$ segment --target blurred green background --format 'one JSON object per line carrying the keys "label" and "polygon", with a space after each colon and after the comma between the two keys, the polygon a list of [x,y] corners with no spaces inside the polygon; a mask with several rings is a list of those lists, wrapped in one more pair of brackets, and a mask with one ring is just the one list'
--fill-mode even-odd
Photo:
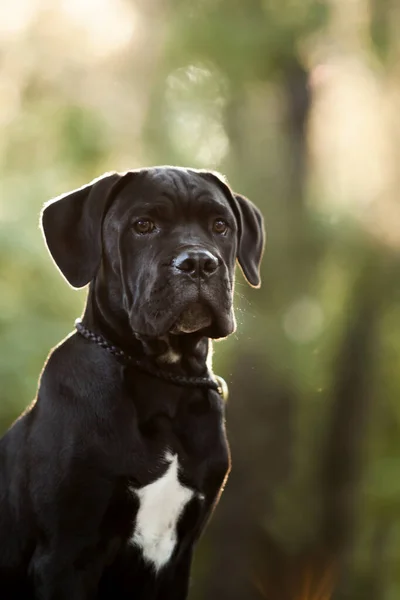
{"label": "blurred green background", "polygon": [[[235,190],[247,195],[265,214],[268,239],[263,264],[263,287],[258,291],[249,289],[238,272],[236,300],[238,332],[215,347],[214,367],[230,384],[228,427],[234,467],[217,511],[197,551],[190,600],[217,599],[322,600],[398,600],[400,596],[400,296],[399,276],[400,218],[400,4],[395,0],[17,0],[0,4],[0,351],[0,422],[2,432],[35,396],[38,377],[50,348],[70,331],[85,302],[85,291],[70,290],[48,257],[37,222],[42,203],[103,173],[154,164],[174,164],[217,169],[226,174]],[[310,594],[317,579],[321,596]]]}

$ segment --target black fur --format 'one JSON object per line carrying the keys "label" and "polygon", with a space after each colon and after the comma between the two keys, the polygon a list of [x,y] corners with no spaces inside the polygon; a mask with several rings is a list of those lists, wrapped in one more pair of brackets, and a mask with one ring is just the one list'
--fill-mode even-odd
{"label": "black fur", "polygon": [[[193,548],[217,501],[229,469],[229,452],[225,434],[223,401],[216,391],[177,386],[121,364],[105,350],[74,333],[52,351],[42,374],[37,399],[0,440],[0,594],[2,599],[51,600],[184,600],[187,596]],[[136,358],[145,358],[161,369],[188,376],[204,376],[211,338],[227,337],[235,328],[232,306],[234,267],[236,257],[249,283],[258,287],[263,241],[262,215],[246,198],[234,194],[216,174],[188,169],[159,167],[109,175],[46,205],[42,217],[43,231],[51,255],[67,281],[76,288],[91,283],[83,320],[86,326]],[[170,561],[157,574],[143,559],[138,548],[126,543],[134,528],[139,499],[127,488],[148,485],[166,471],[160,458],[167,448],[179,456],[181,483],[204,495],[204,501],[192,498],[178,523],[178,542]],[[156,228],[146,235],[135,230],[136,220],[153,219]],[[230,225],[224,234],[213,231],[215,219],[224,219]]]}

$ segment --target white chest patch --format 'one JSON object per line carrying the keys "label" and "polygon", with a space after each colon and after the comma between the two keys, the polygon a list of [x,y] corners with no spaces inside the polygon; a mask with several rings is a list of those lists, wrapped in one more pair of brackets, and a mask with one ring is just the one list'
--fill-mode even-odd
{"label": "white chest patch", "polygon": [[163,567],[171,557],[177,541],[177,523],[186,505],[194,495],[193,490],[182,485],[178,479],[179,464],[177,456],[167,452],[165,459],[169,464],[167,471],[157,480],[139,489],[131,487],[131,491],[135,493],[141,502],[137,513],[135,530],[130,541],[141,549],[144,559],[153,565],[156,571]]}

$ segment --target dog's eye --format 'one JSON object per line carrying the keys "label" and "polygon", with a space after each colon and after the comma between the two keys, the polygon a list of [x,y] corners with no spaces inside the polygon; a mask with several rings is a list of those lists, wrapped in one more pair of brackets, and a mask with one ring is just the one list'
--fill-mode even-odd
{"label": "dog's eye", "polygon": [[150,233],[154,230],[155,226],[155,225],[151,220],[147,219],[141,219],[137,221],[136,221],[133,226],[136,232],[140,234],[146,234]]}
{"label": "dog's eye", "polygon": [[214,222],[213,226],[213,230],[215,233],[222,234],[226,233],[227,229],[228,229],[228,225],[226,221],[222,219],[216,219]]}

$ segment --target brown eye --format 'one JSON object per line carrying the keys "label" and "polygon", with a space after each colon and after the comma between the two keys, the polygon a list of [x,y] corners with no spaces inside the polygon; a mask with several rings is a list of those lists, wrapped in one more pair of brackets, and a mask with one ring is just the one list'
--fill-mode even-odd
{"label": "brown eye", "polygon": [[214,222],[213,227],[213,231],[216,233],[221,234],[225,234],[228,229],[228,225],[226,221],[222,219],[216,219]]}
{"label": "brown eye", "polygon": [[135,231],[140,234],[147,234],[152,232],[155,227],[155,225],[151,220],[147,219],[141,219],[137,221],[133,224]]}

